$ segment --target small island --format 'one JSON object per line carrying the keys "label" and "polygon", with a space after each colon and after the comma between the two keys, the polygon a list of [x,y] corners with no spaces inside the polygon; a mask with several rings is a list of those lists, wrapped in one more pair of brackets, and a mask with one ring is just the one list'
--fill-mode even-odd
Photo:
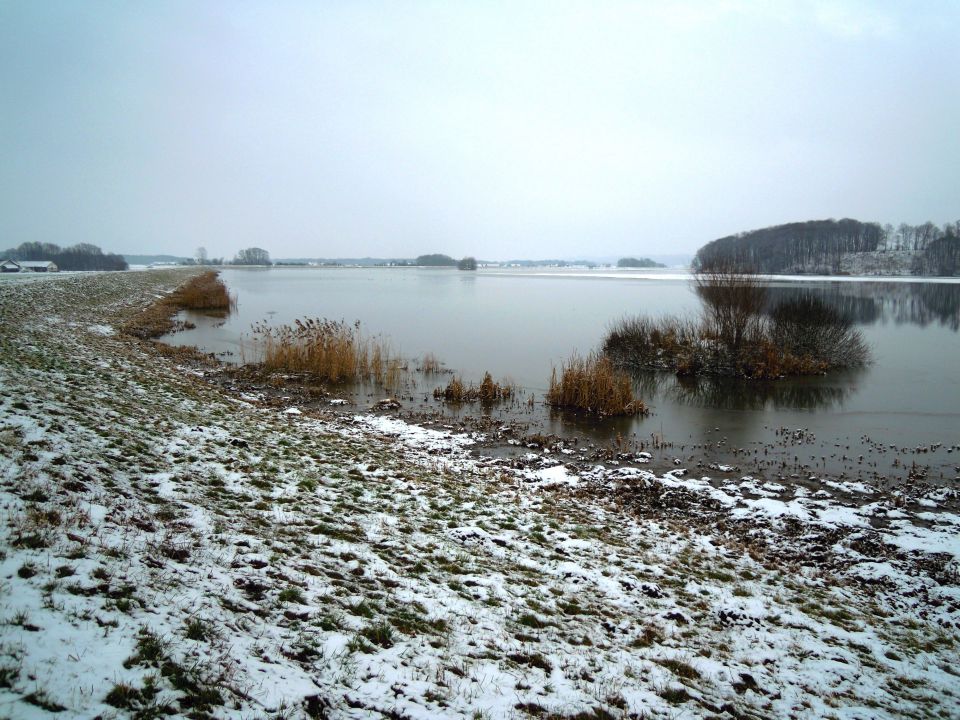
{"label": "small island", "polygon": [[667,266],[647,258],[641,258],[625,257],[619,259],[617,263],[617,268],[664,268]]}

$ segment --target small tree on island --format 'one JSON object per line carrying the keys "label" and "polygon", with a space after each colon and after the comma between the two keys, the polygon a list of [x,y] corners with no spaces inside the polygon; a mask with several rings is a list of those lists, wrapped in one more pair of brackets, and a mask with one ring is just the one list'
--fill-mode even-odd
{"label": "small tree on island", "polygon": [[251,247],[239,251],[236,255],[233,261],[233,265],[271,265],[270,255],[266,250],[256,247]]}
{"label": "small tree on island", "polygon": [[464,271],[473,271],[477,270],[477,260],[473,257],[465,257],[460,260],[457,265],[458,269]]}
{"label": "small tree on island", "polygon": [[739,352],[744,344],[760,337],[762,326],[762,315],[768,295],[768,287],[756,273],[724,260],[718,260],[708,265],[701,265],[694,273],[694,288],[703,303],[703,320],[708,332],[723,343],[735,354]]}

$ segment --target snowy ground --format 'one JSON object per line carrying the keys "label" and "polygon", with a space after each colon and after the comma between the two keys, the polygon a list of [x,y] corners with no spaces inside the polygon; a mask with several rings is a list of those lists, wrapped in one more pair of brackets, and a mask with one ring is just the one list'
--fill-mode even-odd
{"label": "snowy ground", "polygon": [[720,486],[676,472],[659,478],[637,466],[572,472],[559,452],[529,457],[522,467],[470,457],[471,438],[371,415],[320,415],[227,394],[204,376],[217,370],[188,367],[118,332],[133,312],[183,280],[185,271],[66,276],[0,286],[0,717],[481,718],[831,718],[960,717],[957,634],[960,620],[959,519],[940,507],[946,497],[885,497],[864,506],[844,498],[870,488],[826,488],[817,494],[734,476]]}

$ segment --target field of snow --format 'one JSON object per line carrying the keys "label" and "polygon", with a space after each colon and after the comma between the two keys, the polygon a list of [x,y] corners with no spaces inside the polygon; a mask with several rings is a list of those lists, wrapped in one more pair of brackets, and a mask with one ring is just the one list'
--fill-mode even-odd
{"label": "field of snow", "polygon": [[473,437],[335,407],[320,413],[225,391],[214,367],[194,366],[120,332],[132,315],[188,277],[189,269],[143,273],[74,275],[0,285],[0,717],[475,718],[932,718],[960,716],[960,670],[957,665],[960,618],[960,518],[941,507],[946,495],[892,496],[865,505],[846,501],[857,488],[835,487],[815,493],[749,478],[730,478],[720,486],[678,471],[659,477],[637,466],[574,471],[551,453],[532,454],[522,466],[472,457]]}

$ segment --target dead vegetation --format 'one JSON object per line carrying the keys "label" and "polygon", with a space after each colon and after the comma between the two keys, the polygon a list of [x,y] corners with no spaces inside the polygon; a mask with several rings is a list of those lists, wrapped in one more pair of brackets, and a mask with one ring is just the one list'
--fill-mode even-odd
{"label": "dead vegetation", "polygon": [[490,373],[486,372],[482,381],[479,386],[467,385],[458,377],[454,377],[445,388],[436,388],[433,393],[435,399],[459,403],[479,401],[483,403],[491,403],[509,399],[515,395],[515,388],[509,383],[500,384],[494,381]]}
{"label": "dead vegetation", "polygon": [[603,416],[647,414],[648,410],[642,401],[634,398],[632,383],[628,375],[616,369],[609,358],[595,353],[583,357],[575,354],[561,364],[559,380],[555,367],[552,373],[546,399],[547,405],[583,411]]}
{"label": "dead vegetation", "polygon": [[388,388],[396,387],[406,367],[402,360],[392,353],[388,342],[380,337],[366,338],[361,331],[359,322],[351,324],[323,319],[296,320],[293,325],[274,327],[263,324],[254,325],[254,333],[263,358],[263,366],[266,370],[309,374],[323,381],[334,383],[374,382]]}
{"label": "dead vegetation", "polygon": [[420,363],[419,371],[425,375],[440,374],[451,371],[444,368],[443,364],[435,354],[427,352],[423,357]]}
{"label": "dead vegetation", "polygon": [[192,326],[188,323],[174,319],[179,311],[186,310],[221,313],[226,314],[235,309],[237,300],[236,295],[231,295],[216,271],[208,271],[192,278],[169,294],[153,303],[127,322],[122,328],[123,333],[143,339],[151,339]]}
{"label": "dead vegetation", "polygon": [[634,317],[623,318],[611,326],[601,350],[621,367],[633,370],[656,368],[673,370],[680,376],[717,375],[767,380],[790,376],[822,374],[830,370],[862,366],[869,362],[869,350],[860,331],[854,328],[851,320],[818,298],[791,300],[767,309],[767,288],[758,276],[745,272],[717,268],[699,272],[694,279],[695,290],[703,304],[699,319]]}
{"label": "dead vegetation", "polygon": [[192,279],[173,292],[170,297],[171,302],[180,309],[203,311],[217,311],[228,312],[236,308],[237,296],[231,296],[228,290],[216,271],[208,271]]}

